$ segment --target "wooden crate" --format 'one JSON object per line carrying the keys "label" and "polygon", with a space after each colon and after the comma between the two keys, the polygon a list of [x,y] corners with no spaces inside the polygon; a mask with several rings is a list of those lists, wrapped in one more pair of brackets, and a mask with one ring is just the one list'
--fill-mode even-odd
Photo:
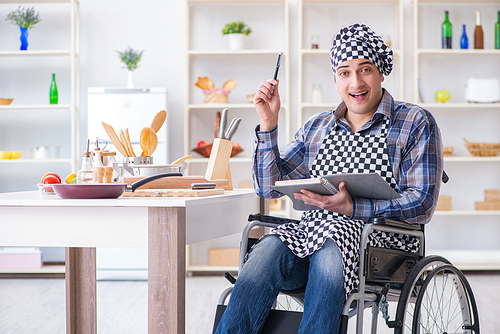
{"label": "wooden crate", "polygon": [[239,260],[239,248],[210,248],[209,251],[209,266],[238,266]]}
{"label": "wooden crate", "polygon": [[475,209],[478,210],[500,210],[500,202],[475,202]]}
{"label": "wooden crate", "polygon": [[437,205],[436,210],[452,210],[452,203],[451,205],[452,197],[450,196],[439,196]]}

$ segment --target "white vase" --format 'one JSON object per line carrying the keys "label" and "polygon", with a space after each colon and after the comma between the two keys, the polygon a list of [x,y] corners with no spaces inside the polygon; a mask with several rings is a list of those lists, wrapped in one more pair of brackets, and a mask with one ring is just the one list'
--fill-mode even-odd
{"label": "white vase", "polygon": [[241,50],[244,48],[245,40],[246,35],[241,33],[233,33],[235,34],[230,34],[226,35],[228,40],[230,50]]}
{"label": "white vase", "polygon": [[129,71],[128,74],[127,88],[134,88],[133,77],[133,71]]}

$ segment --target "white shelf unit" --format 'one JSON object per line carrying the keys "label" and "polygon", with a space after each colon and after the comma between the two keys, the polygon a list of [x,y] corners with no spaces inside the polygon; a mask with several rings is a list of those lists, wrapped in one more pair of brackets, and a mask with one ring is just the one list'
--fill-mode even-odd
{"label": "white shelf unit", "polygon": [[[342,99],[336,92],[330,61],[330,48],[335,34],[343,27],[355,22],[363,22],[372,28],[375,32],[383,37],[389,36],[391,41],[391,47],[394,53],[394,65],[393,72],[385,81],[384,85],[396,99],[402,99],[404,91],[404,38],[403,34],[404,28],[404,8],[401,0],[300,0],[298,4],[298,87],[298,109],[297,122],[299,126],[310,116],[317,112],[335,108]],[[322,89],[324,103],[312,103],[311,99],[313,84],[320,84]],[[319,49],[311,49],[311,39],[313,35],[319,36]],[[373,15],[374,11],[378,12],[383,11],[391,14],[385,15]],[[356,13],[355,18],[345,13]],[[329,35],[324,36],[325,30]]]}
{"label": "white shelf unit", "polygon": [[[186,161],[188,165],[187,174],[204,176],[208,159],[191,150],[202,140],[210,144],[214,137],[214,124],[216,112],[228,108],[228,123],[235,117],[243,118],[238,131],[232,139],[241,145],[244,151],[229,160],[234,188],[238,188],[240,182],[251,181],[251,157],[253,149],[254,130],[260,120],[253,104],[248,102],[246,94],[254,94],[261,81],[272,78],[279,52],[283,53],[281,65],[279,72],[281,105],[279,128],[279,140],[281,144],[288,142],[290,137],[290,86],[289,9],[288,0],[187,0],[186,38],[186,69],[184,115],[184,154],[193,154],[194,157]],[[206,266],[202,258],[207,247],[237,247],[238,241],[227,239],[208,244],[188,246],[188,272],[205,271],[235,271],[236,267],[216,267]],[[228,94],[228,104],[205,104],[203,91],[194,85],[199,77],[208,77],[213,80],[217,88],[221,88],[222,84],[228,80],[233,79],[237,82],[237,87]],[[246,38],[244,50],[230,50],[226,41],[221,32],[225,23],[243,21],[252,29],[252,33]],[[197,258],[192,262],[190,258]]]}
{"label": "white shelf unit", "polygon": [[[448,184],[442,185],[441,195],[452,196],[452,211],[436,211],[431,223],[426,226],[427,254],[442,254],[460,268],[471,270],[500,270],[500,248],[497,241],[500,236],[500,211],[482,211],[473,209],[476,201],[484,201],[484,189],[500,189],[500,157],[474,157],[466,150],[462,137],[472,142],[487,142],[494,143],[500,141],[500,103],[468,103],[465,99],[465,86],[468,78],[481,78],[500,77],[500,50],[493,50],[492,27],[497,17],[496,13],[500,8],[499,0],[480,0],[476,1],[454,0],[414,0],[412,6],[412,95],[413,101],[432,112],[440,126],[444,146],[454,146],[453,156],[444,158],[444,167],[450,178]],[[444,19],[444,10],[449,11],[453,29],[452,49],[441,49],[441,25]],[[475,10],[481,10],[485,50],[474,50]],[[434,92],[447,88],[452,96],[448,103],[434,103]],[[469,40],[469,49],[462,50],[459,43],[462,32],[462,24],[466,24],[467,33]]]}
{"label": "white shelf unit", "polygon": [[[76,171],[78,160],[79,134],[80,128],[79,123],[80,117],[79,113],[80,99],[80,63],[79,56],[80,52],[79,9],[79,0],[0,0],[0,5],[5,9],[9,5],[36,5],[67,4],[69,12],[70,37],[69,48],[61,49],[35,50],[0,50],[0,63],[5,58],[50,57],[58,57],[69,58],[70,84],[69,90],[70,94],[69,103],[57,104],[53,105],[49,104],[16,104],[16,98],[12,105],[0,105],[0,111],[4,114],[20,110],[24,110],[48,112],[52,110],[68,110],[70,117],[70,138],[66,139],[70,141],[70,156],[66,158],[56,159],[28,159],[29,152],[23,152],[23,156],[19,159],[13,160],[0,160],[0,164],[6,164],[31,163],[35,164],[42,163],[69,163],[72,171]],[[59,81],[57,87],[61,90]],[[18,71],[22,71],[21,67]]]}

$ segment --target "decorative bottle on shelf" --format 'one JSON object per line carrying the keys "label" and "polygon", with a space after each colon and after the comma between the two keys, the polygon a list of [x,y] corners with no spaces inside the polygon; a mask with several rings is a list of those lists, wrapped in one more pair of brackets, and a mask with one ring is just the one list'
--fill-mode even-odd
{"label": "decorative bottle on shelf", "polygon": [[500,49],[500,11],[498,11],[497,16],[498,14],[498,18],[497,21],[495,25],[495,49]]}
{"label": "decorative bottle on shelf", "polygon": [[93,168],[92,152],[87,152],[83,153],[83,158],[82,169],[78,171],[77,176],[77,184],[92,183],[96,183],[97,179],[97,175]]}
{"label": "decorative bottle on shelf", "polygon": [[50,88],[49,98],[50,100],[50,104],[58,104],[58,92],[55,78],[55,74],[52,74],[52,80]]}
{"label": "decorative bottle on shelf", "polygon": [[467,25],[463,24],[463,32],[461,37],[460,44],[461,49],[468,49],[468,38],[466,32],[466,26]]}
{"label": "decorative bottle on shelf", "polygon": [[445,49],[451,49],[452,47],[452,25],[450,21],[449,20],[449,12],[445,10],[445,20],[442,24],[442,48]]}
{"label": "decorative bottle on shelf", "polygon": [[320,84],[315,84],[313,85],[312,96],[312,103],[317,104],[319,104],[323,102],[322,89]]}
{"label": "decorative bottle on shelf", "polygon": [[474,35],[474,48],[477,49],[482,49],[484,48],[483,41],[483,32],[481,24],[481,15],[480,11],[476,11],[476,25]]}

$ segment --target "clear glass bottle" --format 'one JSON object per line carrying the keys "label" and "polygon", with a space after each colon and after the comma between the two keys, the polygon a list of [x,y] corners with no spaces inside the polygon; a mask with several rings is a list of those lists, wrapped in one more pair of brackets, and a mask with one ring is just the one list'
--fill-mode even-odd
{"label": "clear glass bottle", "polygon": [[55,74],[52,74],[52,79],[50,88],[49,97],[50,104],[58,104],[58,91],[55,78]]}
{"label": "clear glass bottle", "polygon": [[82,169],[78,171],[77,176],[77,184],[92,183],[96,183],[97,179],[97,175],[95,171],[93,170],[93,166],[92,153],[90,152],[85,152],[83,156]]}
{"label": "clear glass bottle", "polygon": [[468,49],[468,38],[466,32],[466,26],[467,25],[463,24],[463,32],[461,37],[460,44],[461,49]]}
{"label": "clear glass bottle", "polygon": [[497,16],[498,14],[498,18],[497,21],[495,25],[495,49],[500,49],[500,11],[498,11]]}
{"label": "clear glass bottle", "polygon": [[476,11],[476,25],[474,35],[474,48],[477,49],[482,49],[484,48],[483,39],[483,32],[481,24],[481,15],[480,11]]}
{"label": "clear glass bottle", "polygon": [[452,25],[450,21],[449,20],[449,12],[445,10],[445,20],[442,24],[441,29],[442,27],[442,48],[445,49],[451,49],[452,47]]}

